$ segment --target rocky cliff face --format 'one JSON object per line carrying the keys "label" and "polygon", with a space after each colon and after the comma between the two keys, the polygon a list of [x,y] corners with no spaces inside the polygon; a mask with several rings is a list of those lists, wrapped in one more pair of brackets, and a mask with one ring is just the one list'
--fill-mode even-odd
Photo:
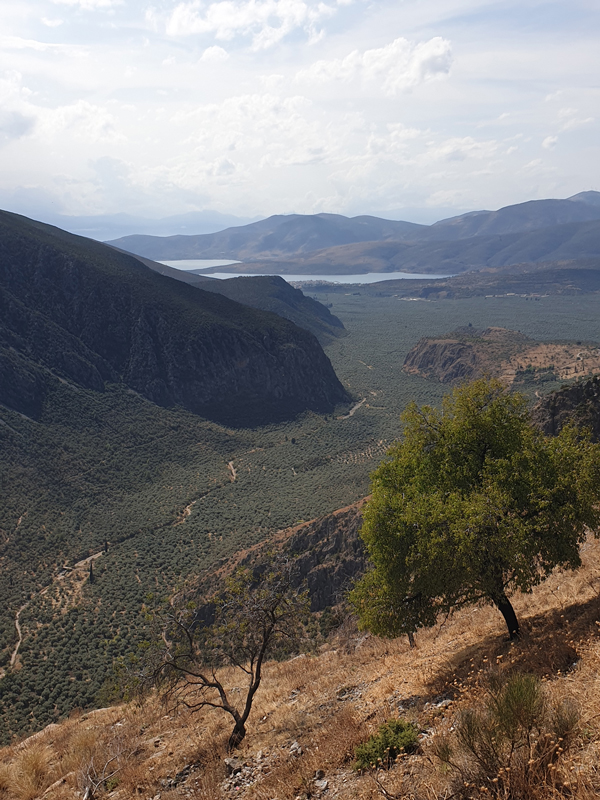
{"label": "rocky cliff face", "polygon": [[295,530],[283,547],[294,558],[298,586],[305,582],[309,592],[312,611],[321,611],[342,602],[354,579],[364,573],[367,565],[366,553],[359,532],[362,525],[362,508],[364,501],[360,502],[320,519],[315,520]]}
{"label": "rocky cliff face", "polygon": [[476,354],[472,344],[453,340],[431,340],[423,339],[407,354],[402,370],[410,374],[417,374],[427,378],[433,377],[443,383],[451,383],[462,380],[469,380],[479,375],[479,367]]}
{"label": "rocky cliff face", "polygon": [[153,272],[135,259],[105,246],[4,212],[0,219],[0,402],[34,417],[40,413],[49,383],[58,376],[90,389],[102,390],[105,381],[121,381],[153,402],[166,406],[180,405],[198,414],[239,424],[247,424],[287,417],[305,409],[328,410],[348,398],[315,337],[276,315],[251,309],[217,294],[207,292]]}
{"label": "rocky cliff face", "polygon": [[565,424],[570,423],[590,428],[594,442],[600,441],[600,378],[596,376],[589,380],[568,386],[543,398],[534,408],[532,412],[532,418],[535,424],[547,435],[557,435]]}
{"label": "rocky cliff face", "polygon": [[403,368],[405,372],[437,380],[442,383],[451,383],[476,379],[485,374],[503,375],[510,359],[534,343],[518,332],[495,327],[480,330],[472,327],[464,327],[444,336],[432,338],[423,338],[411,350],[406,357]]}
{"label": "rocky cliff face", "polygon": [[[306,585],[309,593],[311,611],[319,612],[342,603],[355,578],[360,577],[367,569],[367,555],[359,534],[362,523],[363,500],[325,516],[280,532],[276,537],[238,554],[224,563],[220,570],[204,576],[188,589],[191,596],[209,597],[220,590],[224,578],[240,565],[260,572],[269,561],[274,551],[289,556],[294,560],[293,582],[296,589]],[[211,623],[214,606],[210,603],[200,608],[198,618]]]}

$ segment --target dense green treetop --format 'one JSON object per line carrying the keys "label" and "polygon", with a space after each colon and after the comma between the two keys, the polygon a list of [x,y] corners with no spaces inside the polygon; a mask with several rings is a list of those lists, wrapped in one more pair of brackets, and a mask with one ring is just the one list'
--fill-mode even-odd
{"label": "dense green treetop", "polygon": [[531,424],[524,397],[507,392],[499,381],[483,379],[459,388],[444,399],[442,410],[411,404],[404,414],[404,438],[389,450],[388,457],[372,475],[372,497],[365,510],[362,534],[373,566],[351,595],[362,625],[380,635],[394,636],[434,624],[440,614],[479,601],[495,604],[503,614],[512,638],[519,634],[519,625],[507,595],[514,590],[529,591],[556,567],[575,568],[580,565],[579,549],[588,528],[597,531],[600,515],[596,502],[600,494],[600,451],[582,432],[566,426],[556,438],[547,438]]}

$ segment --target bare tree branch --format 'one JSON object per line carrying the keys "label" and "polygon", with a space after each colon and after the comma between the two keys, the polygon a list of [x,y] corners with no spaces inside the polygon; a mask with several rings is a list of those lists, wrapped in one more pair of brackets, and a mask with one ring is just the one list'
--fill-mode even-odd
{"label": "bare tree branch", "polygon": [[[154,647],[150,649],[138,677],[142,687],[157,687],[165,699],[194,711],[204,708],[218,708],[230,715],[235,723],[229,742],[229,750],[238,747],[246,733],[245,725],[261,682],[263,662],[277,646],[284,642],[289,646],[298,642],[308,610],[307,594],[293,587],[293,561],[282,557],[274,559],[259,575],[247,569],[239,569],[227,580],[224,593],[215,600],[214,620],[211,625],[203,622],[195,608],[185,603],[185,598],[180,596],[173,599],[167,612],[160,617],[160,627]],[[231,666],[245,675],[245,695],[239,707],[230,701],[227,690],[217,676],[219,669]]]}

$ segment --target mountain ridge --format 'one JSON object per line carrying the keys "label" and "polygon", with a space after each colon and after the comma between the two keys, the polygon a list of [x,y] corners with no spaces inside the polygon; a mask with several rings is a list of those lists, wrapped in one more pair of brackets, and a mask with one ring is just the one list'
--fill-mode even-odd
{"label": "mountain ridge", "polygon": [[[415,247],[424,248],[421,259],[431,258],[444,241],[446,249],[456,247],[456,242],[462,242],[461,247],[474,251],[473,239],[492,237],[488,241],[495,253],[503,242],[493,237],[531,235],[545,229],[547,238],[552,228],[568,225],[582,225],[600,220],[600,193],[587,192],[562,200],[538,200],[505,207],[496,211],[478,211],[440,221],[429,226],[365,216],[350,218],[332,214],[302,215],[276,215],[245,226],[229,228],[214,234],[166,237],[131,236],[107,242],[112,245],[146,257],[162,260],[228,258],[255,264],[264,261],[286,262],[290,259],[310,259],[304,266],[310,266],[310,260],[318,252],[370,242],[371,249],[385,242],[404,243],[399,252]],[[473,265],[482,266],[489,261],[489,253],[482,262],[480,253],[461,268]],[[377,255],[363,252],[362,267],[366,259],[377,260]],[[287,272],[298,270],[298,263],[284,267]],[[540,248],[539,235],[533,239],[533,247]],[[352,253],[351,249],[339,254],[342,260]],[[460,257],[455,258],[456,266],[460,268]],[[260,270],[268,269],[268,265],[260,264]],[[592,255],[599,253],[596,243]],[[532,260],[541,260],[539,252]],[[435,271],[431,268],[411,271]],[[581,253],[573,253],[568,257],[575,257]],[[317,266],[323,268],[322,260]]]}

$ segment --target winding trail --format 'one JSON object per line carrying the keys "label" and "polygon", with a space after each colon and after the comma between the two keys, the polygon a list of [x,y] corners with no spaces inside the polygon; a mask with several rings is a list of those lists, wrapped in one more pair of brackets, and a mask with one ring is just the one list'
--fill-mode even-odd
{"label": "winding trail", "polygon": [[21,606],[18,610],[15,617],[15,625],[18,635],[18,640],[10,659],[10,668],[13,669],[16,661],[19,649],[23,640],[22,630],[20,624],[20,617],[21,613],[25,610],[30,603],[32,598]]}
{"label": "winding trail", "polygon": [[353,416],[356,411],[365,403],[367,398],[365,397],[353,406],[348,413],[348,414],[336,417],[340,420],[347,419]]}
{"label": "winding trail", "polygon": [[[51,586],[47,586],[39,592],[30,597],[30,599],[21,606],[16,613],[14,622],[18,636],[18,640],[10,657],[9,668],[13,669],[15,665],[20,647],[24,638],[20,622],[20,615],[38,595],[45,594]],[[101,551],[76,563],[73,568],[68,572],[73,573],[79,568],[84,567],[101,556],[104,551]],[[64,577],[64,573],[54,577],[53,582],[59,580]],[[0,673],[0,678],[4,676]]]}

